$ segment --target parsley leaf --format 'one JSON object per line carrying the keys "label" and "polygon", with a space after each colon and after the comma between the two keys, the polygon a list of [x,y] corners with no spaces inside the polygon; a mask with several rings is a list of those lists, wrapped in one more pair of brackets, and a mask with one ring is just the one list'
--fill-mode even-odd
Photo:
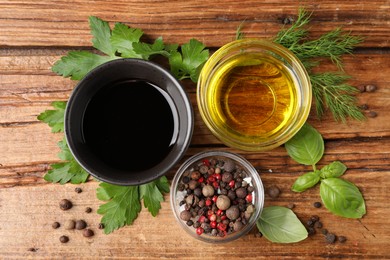
{"label": "parsley leaf", "polygon": [[148,208],[149,212],[154,216],[156,216],[161,206],[160,202],[164,201],[163,193],[160,190],[167,193],[169,192],[169,184],[167,179],[164,175],[163,177],[159,179],[154,181],[140,186],[140,195],[142,200],[143,198],[145,208]]}
{"label": "parsley leaf", "polygon": [[140,39],[144,32],[140,29],[135,28],[131,28],[121,23],[116,23],[111,35],[110,42],[114,49],[119,52],[123,58],[141,58],[141,55],[136,53],[133,49],[133,43],[138,43]]}
{"label": "parsley leaf", "polygon": [[70,182],[73,184],[77,184],[86,182],[89,176],[89,175],[77,162],[73,157],[65,140],[65,138],[58,143],[58,145],[61,149],[61,151],[58,155],[60,159],[65,160],[65,162],[50,165],[52,169],[48,171],[48,172],[44,177],[45,180],[49,182],[64,184]]}
{"label": "parsley leaf", "polygon": [[205,49],[205,45],[195,39],[191,39],[188,43],[181,45],[181,53],[177,51],[172,53],[169,58],[169,61],[171,68],[172,73],[180,80],[187,78],[190,78],[193,82],[197,82],[199,75],[200,69],[209,57],[209,53],[208,49]]}
{"label": "parsley leaf", "polygon": [[101,220],[105,227],[104,232],[108,234],[125,225],[131,225],[136,218],[141,210],[141,204],[140,200],[143,199],[145,206],[153,216],[157,215],[161,206],[161,202],[164,200],[163,193],[169,193],[169,184],[167,178],[164,176],[161,178],[146,184],[139,186],[121,186],[105,183],[101,183],[97,191],[97,199],[108,202],[100,206],[97,212],[103,216]]}
{"label": "parsley leaf", "polygon": [[163,42],[162,37],[158,37],[153,44],[150,44],[142,42],[137,42],[133,43],[133,47],[135,52],[141,55],[143,59],[148,60],[150,59],[150,56],[159,54],[166,57],[169,57],[171,52],[177,50],[178,46],[179,45],[165,45]]}
{"label": "parsley leaf", "polygon": [[64,116],[66,105],[67,102],[61,101],[56,101],[51,103],[51,105],[56,109],[54,110],[47,110],[38,115],[37,119],[48,124],[52,129],[52,133],[59,132],[63,132],[64,130]]}
{"label": "parsley leaf", "polygon": [[137,218],[138,214],[141,210],[141,206],[139,196],[139,186],[122,186],[114,185],[106,183],[101,183],[97,191],[97,197],[99,200],[108,201],[108,202],[100,206],[97,212],[99,214],[104,215],[101,220],[104,225],[104,232],[108,234],[121,227],[125,225],[130,225]]}
{"label": "parsley leaf", "polygon": [[102,64],[111,60],[115,59],[115,57],[103,56],[86,51],[71,51],[65,56],[64,56],[53,65],[52,71],[64,77],[69,77],[73,80],[79,80],[83,78],[87,73],[96,67]]}
{"label": "parsley leaf", "polygon": [[97,49],[110,56],[115,56],[115,50],[111,44],[110,40],[111,36],[111,30],[109,26],[108,22],[101,20],[101,19],[94,16],[90,16],[89,18],[89,22],[91,31],[91,34],[94,36],[92,40],[93,46]]}

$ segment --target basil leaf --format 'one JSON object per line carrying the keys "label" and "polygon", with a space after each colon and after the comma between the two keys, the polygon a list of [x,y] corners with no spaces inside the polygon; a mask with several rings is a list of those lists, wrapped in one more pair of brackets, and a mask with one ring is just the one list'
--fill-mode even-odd
{"label": "basil leaf", "polygon": [[366,213],[365,202],[363,197],[358,188],[352,183],[342,179],[338,178],[328,178],[321,181],[320,190],[320,195],[323,202],[326,208],[336,215],[348,218],[360,218]]}
{"label": "basil leaf", "polygon": [[318,183],[320,179],[319,173],[321,173],[318,171],[314,171],[316,172],[311,172],[301,175],[294,183],[292,187],[292,191],[298,192],[302,192],[312,187]]}
{"label": "basil leaf", "polygon": [[322,179],[330,178],[339,177],[344,174],[344,173],[347,169],[347,167],[342,163],[338,161],[335,161],[330,164],[323,167],[320,171],[321,172],[320,175]]}
{"label": "basil leaf", "polygon": [[320,133],[310,125],[306,123],[295,136],[290,139],[285,145],[286,150],[292,159],[299,163],[306,165],[314,165],[322,158],[324,151],[324,142],[322,137]]}
{"label": "basil leaf", "polygon": [[308,234],[306,229],[294,213],[293,211],[287,208],[278,206],[272,206],[264,208],[260,217],[257,221],[257,226],[260,232],[269,240],[273,242],[280,243],[291,243],[298,242],[307,238]]}

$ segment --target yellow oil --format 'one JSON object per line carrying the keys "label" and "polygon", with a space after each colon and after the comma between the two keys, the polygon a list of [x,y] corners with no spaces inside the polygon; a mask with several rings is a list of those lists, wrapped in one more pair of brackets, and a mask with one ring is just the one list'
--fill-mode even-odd
{"label": "yellow oil", "polygon": [[294,81],[291,75],[291,71],[280,61],[269,57],[265,58],[262,54],[247,53],[243,52],[236,55],[220,65],[216,70],[210,82],[206,101],[211,109],[211,118],[218,128],[223,129],[232,135],[238,136],[245,142],[250,141],[251,138],[256,140],[268,138],[280,129],[287,126],[290,122],[292,114],[296,108],[297,93],[294,87]]}

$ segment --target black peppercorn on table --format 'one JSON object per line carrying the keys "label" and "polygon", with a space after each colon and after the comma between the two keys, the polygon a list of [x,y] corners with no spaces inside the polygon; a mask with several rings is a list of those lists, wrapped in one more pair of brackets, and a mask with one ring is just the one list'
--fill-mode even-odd
{"label": "black peppercorn on table", "polygon": [[[302,242],[291,244],[271,243],[254,228],[250,233],[231,243],[214,245],[198,241],[187,235],[176,222],[170,207],[168,193],[156,218],[144,208],[132,225],[121,228],[108,235],[104,235],[97,210],[102,203],[96,197],[97,181],[91,178],[81,185],[47,183],[43,178],[51,164],[59,162],[57,142],[63,138],[62,134],[51,134],[49,126],[37,120],[37,116],[46,109],[51,109],[51,101],[66,101],[76,82],[59,76],[51,71],[52,64],[71,50],[92,50],[87,17],[94,15],[111,23],[121,22],[144,31],[150,43],[161,35],[166,43],[182,44],[195,37],[213,51],[235,38],[237,27],[244,21],[243,34],[247,37],[272,38],[281,28],[295,19],[300,3],[291,0],[283,1],[189,1],[119,0],[98,1],[76,0],[64,1],[0,0],[0,245],[0,259],[59,259],[169,258],[188,259],[217,258],[236,259],[240,258],[277,259],[365,258],[390,259],[389,197],[390,177],[390,75],[390,4],[388,0],[368,1],[305,1],[306,8],[313,13],[310,25],[311,37],[315,37],[341,26],[352,34],[366,37],[352,55],[344,56],[345,72],[352,76],[349,83],[358,88],[357,99],[367,119],[361,122],[349,120],[345,123],[335,122],[329,112],[319,121],[313,108],[308,120],[325,138],[325,154],[317,167],[321,167],[337,160],[341,161],[349,167],[343,178],[356,184],[365,198],[367,213],[362,219],[346,219],[331,214],[324,206],[313,204],[321,201],[318,186],[303,193],[291,192],[291,187],[297,177],[311,169],[293,161],[282,147],[266,152],[246,152],[228,148],[212,135],[201,119],[196,102],[196,85],[189,80],[182,82],[193,104],[195,120],[194,133],[190,147],[181,162],[200,151],[219,150],[235,152],[245,157],[258,171],[266,189],[276,186],[279,190],[278,196],[265,194],[265,206],[277,205],[292,208],[300,220],[307,226],[310,236]],[[87,227],[82,230],[64,228],[68,220],[85,221]],[[60,209],[59,202],[66,198],[73,203],[67,211]],[[325,63],[314,70],[327,71],[336,69],[331,63]],[[168,180],[172,179],[180,163],[167,174]],[[310,219],[319,217],[322,231]]]}

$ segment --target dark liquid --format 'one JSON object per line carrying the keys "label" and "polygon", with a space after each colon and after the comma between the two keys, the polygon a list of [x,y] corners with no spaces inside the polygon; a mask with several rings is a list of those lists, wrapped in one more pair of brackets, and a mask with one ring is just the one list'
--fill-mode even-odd
{"label": "dark liquid", "polygon": [[104,87],[96,93],[88,105],[85,112],[83,124],[83,132],[85,141],[91,150],[98,158],[111,167],[122,170],[129,171],[136,171],[148,169],[156,165],[164,159],[170,151],[175,138],[177,125],[177,117],[175,108],[168,95],[159,88],[145,81],[131,80],[118,83],[111,86]]}

